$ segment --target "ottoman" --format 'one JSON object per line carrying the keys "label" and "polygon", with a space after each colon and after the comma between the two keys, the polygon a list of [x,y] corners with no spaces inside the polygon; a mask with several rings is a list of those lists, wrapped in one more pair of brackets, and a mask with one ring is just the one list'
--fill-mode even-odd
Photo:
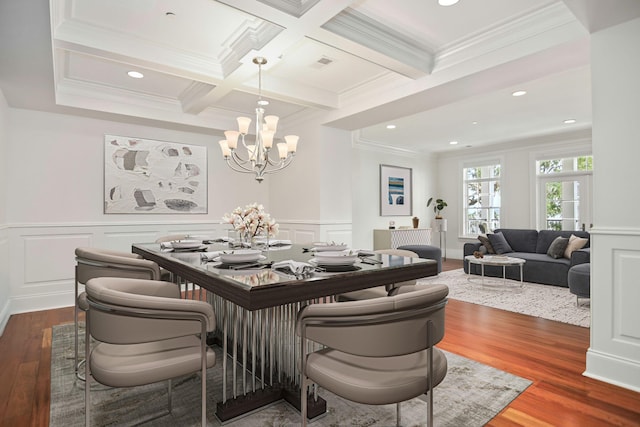
{"label": "ottoman", "polygon": [[590,263],[584,263],[571,267],[569,270],[567,279],[570,292],[576,295],[576,303],[579,304],[579,298],[590,298]]}
{"label": "ottoman", "polygon": [[441,255],[442,253],[440,248],[435,246],[427,245],[404,245],[399,247],[396,249],[408,250],[413,252],[417,254],[420,258],[436,260],[437,264],[437,269],[438,275],[442,270],[442,259]]}

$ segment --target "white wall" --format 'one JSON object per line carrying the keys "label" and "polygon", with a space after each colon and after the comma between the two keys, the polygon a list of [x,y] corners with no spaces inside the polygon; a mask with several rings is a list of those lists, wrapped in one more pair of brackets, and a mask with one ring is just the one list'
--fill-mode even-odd
{"label": "white wall", "polygon": [[639,186],[635,177],[640,156],[640,122],[637,115],[640,110],[640,57],[638,50],[640,43],[640,19],[636,19],[592,34],[591,39],[593,110],[594,181],[594,226],[592,239],[591,308],[592,312],[591,345],[587,354],[587,368],[585,375],[640,391],[640,322],[638,274],[640,270],[640,222],[637,215],[640,211]]}
{"label": "white wall", "polygon": [[501,175],[501,228],[536,228],[535,207],[536,203],[535,190],[535,160],[558,156],[569,156],[591,152],[590,129],[543,137],[522,141],[514,141],[485,149],[464,149],[443,153],[437,157],[438,195],[447,201],[448,206],[443,212],[443,216],[448,219],[447,244],[448,257],[462,260],[464,243],[476,240],[476,236],[462,236],[463,197],[462,190],[462,170],[466,162],[475,162],[487,159],[498,159],[502,166]]}
{"label": "white wall", "polygon": [[351,206],[350,163],[351,153],[349,132],[339,130],[322,126],[319,117],[305,117],[287,128],[282,134],[295,134],[300,137],[296,158],[286,171],[269,176],[267,179],[271,181],[270,202],[273,216],[281,225],[282,238],[288,238],[299,243],[306,243],[316,241],[338,241],[351,244]]}
{"label": "white wall", "polygon": [[6,200],[7,185],[7,168],[8,122],[9,110],[3,93],[0,89],[0,333],[1,335],[8,319],[10,306],[9,304],[10,288],[8,271],[9,267],[8,232],[6,214],[7,198]]}
{"label": "white wall", "polygon": [[[373,248],[373,229],[387,229],[391,220],[395,221],[396,226],[412,226],[412,217],[417,216],[420,220],[420,227],[429,227],[434,215],[432,209],[427,209],[426,204],[428,198],[435,194],[437,174],[435,162],[431,156],[387,150],[361,143],[356,140],[354,146],[351,168],[352,172],[353,194],[352,202],[353,222],[353,246],[359,248]],[[413,216],[380,216],[380,164],[411,168],[412,172],[413,192]]]}
{"label": "white wall", "polygon": [[[8,158],[12,160],[8,165],[7,173],[11,184],[7,192],[7,221],[13,224],[23,224],[95,222],[118,223],[134,221],[218,221],[224,212],[240,204],[256,201],[267,203],[268,183],[263,183],[261,188],[249,175],[232,172],[223,162],[217,143],[218,137],[203,134],[174,131],[159,128],[18,109],[12,109],[10,116]],[[103,182],[104,134],[120,135],[184,143],[208,147],[208,192],[209,214],[139,215],[103,215]]]}
{"label": "white wall", "polygon": [[[230,170],[222,160],[217,142],[222,137],[190,132],[181,132],[148,126],[9,108],[3,101],[0,105],[0,122],[3,126],[0,135],[0,158],[7,168],[0,168],[0,192],[4,192],[1,205],[3,210],[0,219],[0,297],[0,326],[13,313],[73,305],[74,249],[79,246],[93,246],[129,251],[131,243],[151,241],[161,235],[177,233],[208,234],[226,234],[226,227],[220,224],[221,215],[241,205],[256,201],[264,204],[269,210],[269,178],[259,185],[250,174],[239,174]],[[112,134],[208,146],[208,214],[138,215],[103,215],[103,192],[104,134]],[[309,241],[316,238],[318,225],[310,222],[298,221],[294,224],[284,224],[283,239],[294,235],[309,235]],[[298,203],[305,206],[310,205],[299,198]]]}

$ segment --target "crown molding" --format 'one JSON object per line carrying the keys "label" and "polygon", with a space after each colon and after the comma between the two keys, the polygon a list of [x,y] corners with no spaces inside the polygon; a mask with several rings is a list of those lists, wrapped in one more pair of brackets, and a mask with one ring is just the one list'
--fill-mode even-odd
{"label": "crown molding", "polygon": [[222,44],[225,48],[220,60],[223,75],[226,77],[237,69],[241,64],[242,59],[248,54],[253,51],[257,51],[263,48],[279,34],[285,29],[280,26],[258,18],[245,20]]}
{"label": "crown molding", "polygon": [[317,4],[321,0],[258,0],[259,2],[281,11],[297,18],[299,18],[303,15],[310,9]]}
{"label": "crown molding", "polygon": [[426,74],[430,74],[434,64],[434,53],[427,47],[416,43],[414,39],[386,26],[382,25],[376,20],[351,8],[347,8],[321,26],[324,29],[396,60]]}
{"label": "crown molding", "polygon": [[52,31],[52,41],[54,49],[54,56],[57,49],[105,58],[109,60],[124,62],[145,68],[157,70],[186,78],[190,78],[214,84],[223,79],[223,68],[216,58],[201,55],[197,55],[192,52],[144,39],[128,34],[113,31],[103,28],[94,27],[78,21],[65,21]]}
{"label": "crown molding", "polygon": [[202,101],[206,96],[208,94],[215,89],[216,85],[193,81],[178,97],[179,102],[181,103],[182,109],[186,113],[194,114],[202,111],[204,105]]}
{"label": "crown molding", "polygon": [[461,39],[444,46],[435,54],[435,63],[434,72],[447,68],[507,47],[557,29],[567,26],[571,26],[575,29],[580,30],[580,25],[575,17],[562,2],[550,4],[532,12],[528,12],[516,19],[501,23],[477,33],[471,34]]}
{"label": "crown molding", "polygon": [[361,133],[359,130],[352,133],[352,147],[356,149],[360,149],[382,153],[416,158],[416,156],[424,157],[428,157],[432,154],[419,151],[396,147],[365,139],[361,137]]}

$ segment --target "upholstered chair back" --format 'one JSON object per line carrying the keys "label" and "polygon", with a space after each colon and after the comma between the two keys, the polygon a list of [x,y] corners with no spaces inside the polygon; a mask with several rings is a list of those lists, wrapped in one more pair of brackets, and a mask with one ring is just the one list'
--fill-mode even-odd
{"label": "upholstered chair back", "polygon": [[[91,305],[88,315],[90,319],[92,336],[99,341],[114,344],[128,344],[148,342],[201,333],[201,324],[198,317],[205,316],[207,324],[207,331],[213,331],[215,327],[215,318],[211,305],[205,302],[181,299],[179,290],[175,283],[150,280],[102,277],[90,279],[87,283],[86,292]],[[194,312],[193,319],[176,321],[171,314],[171,311],[183,315],[188,312]],[[154,311],[162,314],[155,316]]]}
{"label": "upholstered chair back", "polygon": [[449,288],[445,285],[415,287],[413,291],[389,297],[356,301],[322,304],[312,304],[303,308],[298,314],[298,332],[302,323],[305,323],[306,338],[342,352],[361,356],[378,357],[389,357],[419,352],[439,342],[444,337],[445,306]]}

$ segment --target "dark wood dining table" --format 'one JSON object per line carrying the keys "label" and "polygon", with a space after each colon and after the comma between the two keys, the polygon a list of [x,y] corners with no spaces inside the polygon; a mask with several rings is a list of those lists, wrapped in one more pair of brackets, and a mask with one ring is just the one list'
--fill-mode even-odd
{"label": "dark wood dining table", "polygon": [[[299,309],[306,304],[333,301],[333,296],[352,291],[437,275],[437,264],[434,260],[379,254],[360,257],[352,266],[330,266],[303,277],[274,270],[269,265],[284,261],[312,263],[314,256],[311,245],[296,244],[270,248],[262,252],[260,263],[265,265],[257,268],[244,270],[220,263],[214,255],[222,251],[231,251],[225,243],[204,244],[195,251],[180,251],[163,248],[159,243],[132,244],[132,252],[154,262],[171,273],[175,282],[182,285],[191,284],[205,290],[207,299],[214,307],[218,324],[216,338],[227,357],[223,357],[222,390],[222,402],[218,402],[216,416],[224,422],[280,399],[285,399],[299,409],[299,378],[296,363],[295,317]],[[317,417],[326,410],[325,402],[312,392],[308,398],[309,418]]]}

